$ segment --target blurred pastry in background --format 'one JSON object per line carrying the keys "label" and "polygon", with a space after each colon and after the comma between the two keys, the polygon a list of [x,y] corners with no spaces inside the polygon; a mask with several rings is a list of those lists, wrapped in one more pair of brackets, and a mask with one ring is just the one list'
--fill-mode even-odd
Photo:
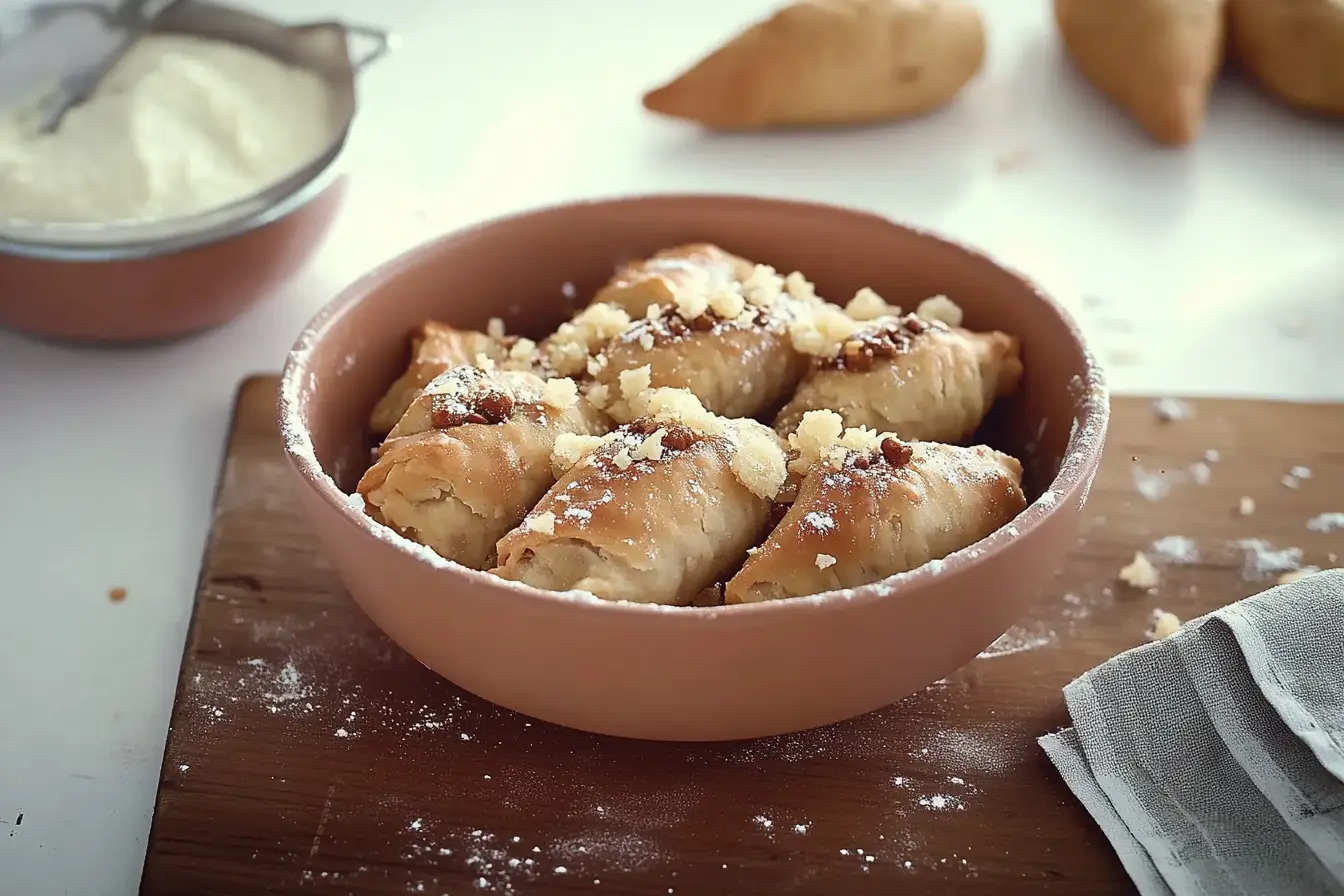
{"label": "blurred pastry in background", "polygon": [[1185,145],[1196,139],[1204,119],[1210,90],[1222,63],[1225,33],[1224,0],[1054,0],[1055,18],[1064,46],[1082,74],[1137,122],[1154,140],[1167,145]]}
{"label": "blurred pastry in background", "polygon": [[977,9],[959,0],[802,0],[753,25],[670,83],[645,94],[644,107],[656,113],[696,121],[712,129],[730,131],[869,123],[918,115],[947,103],[980,70],[985,54],[984,27]]}
{"label": "blurred pastry in background", "polygon": [[1237,64],[1274,96],[1292,106],[1317,114],[1344,116],[1344,4],[1337,0],[1230,0],[1231,53]]}

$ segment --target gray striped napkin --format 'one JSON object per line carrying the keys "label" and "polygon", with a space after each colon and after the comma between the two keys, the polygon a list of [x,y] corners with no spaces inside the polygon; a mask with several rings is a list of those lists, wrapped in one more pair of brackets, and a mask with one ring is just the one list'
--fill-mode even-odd
{"label": "gray striped napkin", "polygon": [[1267,591],[1189,623],[1170,639],[1131,650],[1085,674],[1064,689],[1074,727],[1039,740],[1071,790],[1098,821],[1143,896],[1344,895],[1344,571],[1335,570]]}

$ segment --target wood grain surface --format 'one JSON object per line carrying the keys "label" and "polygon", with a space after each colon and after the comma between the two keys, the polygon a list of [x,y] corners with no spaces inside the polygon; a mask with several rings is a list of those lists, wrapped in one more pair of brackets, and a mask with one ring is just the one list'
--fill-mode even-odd
{"label": "wood grain surface", "polygon": [[[1106,894],[1134,892],[1103,837],[1069,793],[1034,740],[1067,722],[1059,689],[1077,674],[1141,642],[1154,606],[1191,618],[1272,584],[1275,564],[1333,566],[1344,551],[1344,532],[1311,532],[1309,518],[1344,509],[1344,406],[1197,400],[1194,418],[1162,423],[1146,399],[1117,399],[1107,453],[1076,550],[1029,615],[979,660],[898,705],[838,726],[760,741],[715,746],[630,742],[579,733],[527,719],[474,698],[419,665],[383,637],[347,598],[292,500],[274,420],[275,378],[248,379],[240,390],[183,664],[142,883],[147,894],[373,893],[850,894]],[[1162,585],[1151,595],[1118,584],[1115,573],[1139,550],[1147,550],[1162,571]],[[1196,547],[1198,558],[1166,559],[1151,545],[1167,537],[1167,555]],[[1236,512],[1243,494],[1257,504],[1249,517]],[[1263,539],[1259,551],[1237,545],[1244,539]]]}

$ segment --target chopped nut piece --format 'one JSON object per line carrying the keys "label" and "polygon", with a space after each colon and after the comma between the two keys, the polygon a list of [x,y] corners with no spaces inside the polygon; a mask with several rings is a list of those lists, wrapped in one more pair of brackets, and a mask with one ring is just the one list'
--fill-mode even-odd
{"label": "chopped nut piece", "polygon": [[911,446],[894,438],[884,438],[881,442],[881,452],[888,463],[895,467],[900,467],[909,463],[913,456],[913,450]]}

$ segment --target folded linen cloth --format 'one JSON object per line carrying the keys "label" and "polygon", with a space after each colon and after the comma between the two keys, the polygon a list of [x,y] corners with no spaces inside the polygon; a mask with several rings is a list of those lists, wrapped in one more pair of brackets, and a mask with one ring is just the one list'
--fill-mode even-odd
{"label": "folded linen cloth", "polygon": [[1074,727],[1039,741],[1073,792],[1098,821],[1143,896],[1344,894],[1344,776],[1338,773],[1344,754],[1344,571],[1330,571],[1262,593],[1191,622],[1172,638],[1127,652],[1085,674],[1064,689]]}

